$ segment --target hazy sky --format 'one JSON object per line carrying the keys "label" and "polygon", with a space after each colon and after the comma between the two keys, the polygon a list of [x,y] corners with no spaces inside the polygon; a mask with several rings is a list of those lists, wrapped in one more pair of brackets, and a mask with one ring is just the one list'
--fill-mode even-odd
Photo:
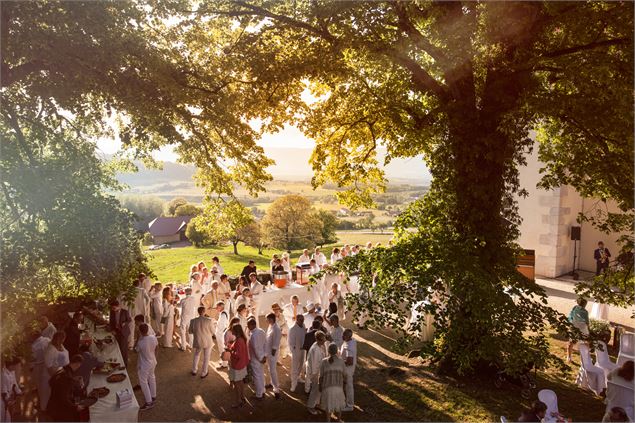
{"label": "hazy sky", "polygon": [[[310,177],[313,173],[308,161],[310,151],[315,145],[314,141],[309,139],[302,134],[300,130],[292,126],[287,125],[282,131],[274,134],[265,134],[257,143],[262,146],[269,157],[275,160],[277,164],[267,169],[275,177],[293,176]],[[407,159],[395,159],[384,169],[388,178],[415,179],[423,183],[429,182],[431,177],[421,157],[414,157]],[[121,148],[121,143],[114,139],[101,139],[96,143],[101,153],[113,154]],[[160,161],[176,162],[178,157],[171,146],[165,146],[153,154],[154,158]],[[305,151],[291,151],[283,149],[301,149]],[[383,153],[379,151],[379,160],[383,160]]]}

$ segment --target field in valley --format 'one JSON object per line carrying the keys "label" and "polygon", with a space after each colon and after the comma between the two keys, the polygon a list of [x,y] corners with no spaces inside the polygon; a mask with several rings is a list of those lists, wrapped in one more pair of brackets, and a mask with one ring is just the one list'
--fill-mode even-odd
{"label": "field in valley", "polygon": [[[260,256],[256,248],[239,244],[238,249],[239,255],[235,255],[231,245],[208,248],[197,248],[192,246],[152,251],[147,251],[150,267],[155,276],[156,280],[166,283],[171,282],[186,282],[191,265],[202,261],[209,265],[213,256],[219,257],[221,264],[228,275],[240,274],[244,266],[251,260],[255,261],[258,269],[268,269],[272,254],[282,254],[281,250],[265,249]],[[364,244],[369,241],[374,244],[380,242],[385,246],[392,237],[390,232],[378,233],[370,233],[359,231],[342,231],[338,233],[339,243],[323,247],[323,251],[329,259],[332,248],[346,244]],[[300,250],[292,251],[291,257],[292,265],[296,262],[301,252]]]}

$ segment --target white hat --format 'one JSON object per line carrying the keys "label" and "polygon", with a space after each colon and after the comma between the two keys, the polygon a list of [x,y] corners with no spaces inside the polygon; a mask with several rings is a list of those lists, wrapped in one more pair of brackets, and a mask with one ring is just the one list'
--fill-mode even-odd
{"label": "white hat", "polygon": [[308,301],[306,307],[308,311],[315,308],[315,304],[311,301]]}

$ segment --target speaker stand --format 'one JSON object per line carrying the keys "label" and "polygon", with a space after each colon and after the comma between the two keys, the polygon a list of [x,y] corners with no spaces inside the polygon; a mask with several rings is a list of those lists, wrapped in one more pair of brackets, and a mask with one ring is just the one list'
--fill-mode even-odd
{"label": "speaker stand", "polygon": [[576,266],[577,254],[577,240],[574,240],[574,250],[573,265],[573,269],[570,273],[570,276],[572,276],[574,281],[579,279],[579,274],[575,271],[577,270]]}

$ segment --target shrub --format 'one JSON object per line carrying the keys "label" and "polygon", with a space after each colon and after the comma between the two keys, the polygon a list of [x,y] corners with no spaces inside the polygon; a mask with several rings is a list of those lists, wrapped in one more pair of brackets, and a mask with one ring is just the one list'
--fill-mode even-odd
{"label": "shrub", "polygon": [[142,244],[146,246],[154,244],[153,243],[153,239],[152,235],[148,232],[145,232],[143,236],[142,243]]}
{"label": "shrub", "polygon": [[611,336],[611,330],[610,323],[605,320],[594,319],[590,319],[589,330],[590,336],[592,340],[599,340],[604,341],[608,346]]}

